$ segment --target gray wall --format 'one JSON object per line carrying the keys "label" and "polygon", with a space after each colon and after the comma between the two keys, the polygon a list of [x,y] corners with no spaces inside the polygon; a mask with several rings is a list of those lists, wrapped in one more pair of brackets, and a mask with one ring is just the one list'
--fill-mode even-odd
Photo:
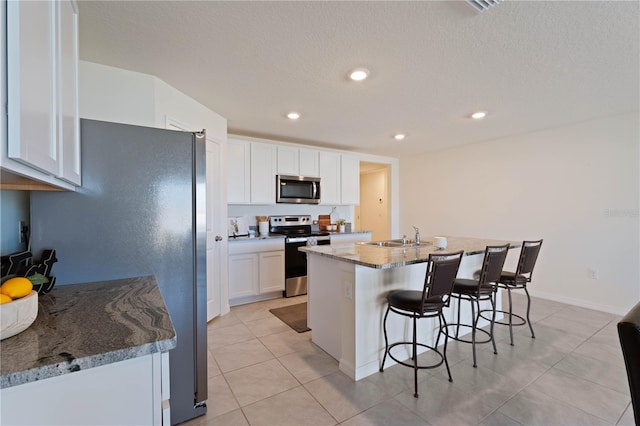
{"label": "gray wall", "polygon": [[0,254],[3,255],[26,249],[26,243],[19,243],[18,225],[19,221],[24,220],[29,225],[30,213],[30,191],[6,190],[0,190]]}

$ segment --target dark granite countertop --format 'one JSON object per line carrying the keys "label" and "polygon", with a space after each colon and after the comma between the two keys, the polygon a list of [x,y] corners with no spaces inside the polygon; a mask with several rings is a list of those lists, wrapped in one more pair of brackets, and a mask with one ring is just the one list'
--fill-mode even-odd
{"label": "dark granite countertop", "polygon": [[520,242],[494,240],[458,237],[447,237],[448,243],[446,250],[439,250],[433,244],[433,238],[423,239],[423,244],[418,246],[396,247],[381,247],[360,243],[346,244],[337,246],[323,245],[301,247],[297,250],[313,254],[328,257],[341,261],[378,269],[386,269],[400,267],[407,265],[426,262],[430,253],[449,253],[464,250],[464,256],[473,255],[483,253],[487,245],[503,245],[509,243],[511,249],[521,247]]}
{"label": "dark granite countertop", "polygon": [[57,286],[51,293],[39,296],[38,316],[33,324],[23,332],[0,342],[0,388],[6,388],[154,353],[167,351],[176,347],[176,334],[164,301],[154,277],[149,276],[83,284]]}

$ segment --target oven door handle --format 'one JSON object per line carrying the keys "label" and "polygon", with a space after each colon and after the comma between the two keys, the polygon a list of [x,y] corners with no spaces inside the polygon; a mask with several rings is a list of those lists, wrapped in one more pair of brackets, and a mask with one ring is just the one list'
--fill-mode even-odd
{"label": "oven door handle", "polygon": [[285,239],[285,243],[289,244],[290,243],[306,243],[308,239],[308,237],[288,237]]}

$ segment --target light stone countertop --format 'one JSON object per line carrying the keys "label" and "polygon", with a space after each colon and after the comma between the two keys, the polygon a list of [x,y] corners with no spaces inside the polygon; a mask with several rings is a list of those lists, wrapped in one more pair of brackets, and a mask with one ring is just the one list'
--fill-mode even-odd
{"label": "light stone countertop", "polygon": [[441,251],[433,245],[433,238],[424,238],[421,245],[410,247],[384,247],[369,245],[365,243],[348,244],[336,246],[324,245],[300,247],[299,250],[308,253],[332,258],[346,262],[378,269],[386,269],[400,267],[407,265],[426,262],[430,253],[451,253],[464,249],[464,256],[479,254],[484,252],[486,246],[510,244],[510,249],[521,247],[522,243],[518,242],[447,236],[447,248]]}
{"label": "light stone countertop", "polygon": [[154,277],[141,277],[91,283],[58,286],[49,294],[39,296],[38,316],[33,324],[26,330],[0,342],[0,388],[6,388],[159,352],[167,351],[176,347],[176,334],[164,301]]}
{"label": "light stone countertop", "polygon": [[[252,238],[247,236],[242,236],[236,237],[228,236],[228,242],[233,243],[233,242],[254,241],[268,240],[272,239],[276,239],[280,238],[281,239],[285,238],[285,235],[279,234],[270,234],[267,236],[257,236]],[[329,236],[340,235],[347,235],[368,233],[372,231],[366,230],[360,231],[341,232],[335,231],[322,231],[327,232],[331,235]]]}
{"label": "light stone countertop", "polygon": [[240,236],[236,237],[230,236],[228,238],[228,242],[231,243],[235,242],[254,241],[252,242],[258,241],[278,239],[283,239],[286,237],[281,234],[269,234],[268,236],[264,236],[260,235],[254,237],[244,236]]}

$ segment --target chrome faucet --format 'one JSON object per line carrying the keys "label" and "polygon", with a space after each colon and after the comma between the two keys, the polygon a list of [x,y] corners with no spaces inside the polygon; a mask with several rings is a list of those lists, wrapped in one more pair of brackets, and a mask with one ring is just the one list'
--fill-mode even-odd
{"label": "chrome faucet", "polygon": [[415,231],[415,243],[416,245],[420,245],[420,235],[419,228],[415,226],[413,226],[413,227]]}

